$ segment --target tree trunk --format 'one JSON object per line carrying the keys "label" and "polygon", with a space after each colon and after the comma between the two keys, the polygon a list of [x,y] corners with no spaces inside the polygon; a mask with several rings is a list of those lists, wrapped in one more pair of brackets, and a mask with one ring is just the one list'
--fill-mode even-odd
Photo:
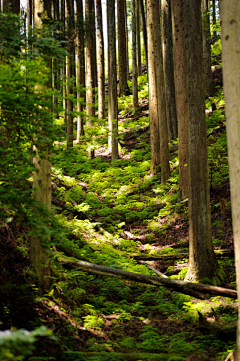
{"label": "tree trunk", "polygon": [[146,66],[148,70],[148,51],[147,38],[146,23],[145,18],[144,5],[143,0],[138,0],[140,1],[141,15],[141,19],[143,35],[144,45],[145,52],[145,56]]}
{"label": "tree trunk", "polygon": [[132,82],[133,102],[133,108],[135,111],[138,107],[138,92],[137,73],[137,61],[136,34],[136,9],[135,0],[131,0],[132,23]]}
{"label": "tree trunk", "polygon": [[160,21],[160,17],[159,0],[153,0],[153,13],[154,35],[154,50],[156,70],[157,82],[158,111],[159,117],[160,148],[161,177],[161,183],[165,184],[170,175],[169,157],[168,140],[167,120],[166,113],[166,101],[165,88],[163,67],[162,44],[161,38]]}
{"label": "tree trunk", "polygon": [[112,155],[112,160],[118,159],[118,115],[117,92],[117,78],[116,55],[116,42],[115,19],[115,0],[107,0],[107,5],[108,39],[108,92],[109,96],[108,107],[109,134],[109,149]]}
{"label": "tree trunk", "polygon": [[186,105],[185,71],[184,62],[184,49],[183,26],[183,0],[171,0],[172,10],[172,26],[173,32],[174,54],[174,66],[175,88],[177,114],[178,126],[178,141],[179,163],[179,201],[183,200],[188,198],[188,181],[187,158],[187,128]]}
{"label": "tree trunk", "polygon": [[71,98],[74,92],[73,87],[74,89],[74,78],[75,56],[75,41],[73,32],[74,32],[74,0],[66,0],[67,10],[67,23],[68,49],[67,72],[67,98],[68,96],[67,103],[67,149],[73,148],[73,102]]}
{"label": "tree trunk", "polygon": [[126,35],[125,14],[125,5],[123,0],[117,0],[117,7],[118,29],[118,54],[119,76],[119,96],[126,95],[127,81],[127,61],[126,56],[127,52],[126,41]]}
{"label": "tree trunk", "polygon": [[176,102],[175,97],[174,72],[173,61],[173,49],[172,32],[171,9],[171,0],[162,0],[162,26],[163,48],[163,61],[164,73],[166,96],[166,110],[168,129],[169,143],[174,140],[178,137]]}
{"label": "tree trunk", "polygon": [[204,80],[205,96],[209,96],[211,97],[214,95],[213,88],[212,74],[211,67],[211,40],[210,25],[209,4],[209,0],[201,0],[202,19],[203,29],[203,56],[204,76]]}
{"label": "tree trunk", "polygon": [[216,276],[218,265],[213,251],[211,233],[210,194],[208,176],[208,166],[207,143],[205,112],[205,102],[203,82],[203,61],[201,3],[199,0],[183,0],[183,7],[184,42],[185,52],[185,75],[187,95],[188,144],[188,165],[189,195],[188,199],[189,219],[189,265],[186,279],[197,281],[203,280],[205,278],[212,279]]}
{"label": "tree trunk", "polygon": [[[66,111],[67,107],[66,92],[66,57],[64,57],[62,65],[62,88],[63,106],[63,117],[65,123],[66,121]],[[65,38],[65,19],[66,5],[65,0],[61,0],[61,19],[62,35],[62,39],[64,42]]]}
{"label": "tree trunk", "polygon": [[[214,0],[212,0],[212,22],[213,26],[216,25],[216,1]],[[217,35],[215,29],[213,32],[213,38],[216,39]]]}
{"label": "tree trunk", "polygon": [[98,52],[98,106],[98,118],[100,119],[104,119],[105,117],[105,74],[104,53],[104,40],[103,36],[102,15],[102,7],[101,0],[96,0],[97,18],[97,28]]}
{"label": "tree trunk", "polygon": [[86,53],[86,111],[87,119],[86,123],[88,127],[92,127],[92,118],[95,117],[95,109],[94,105],[95,101],[94,90],[94,65],[92,59],[93,54],[92,53],[94,45],[94,39],[95,19],[93,13],[94,4],[94,0],[85,0],[85,20],[86,24],[85,29]]}
{"label": "tree trunk", "polygon": [[[228,156],[230,175],[231,202],[233,221],[233,231],[235,251],[235,261],[238,295],[238,299],[240,299],[240,225],[239,221],[240,213],[240,189],[239,184],[240,162],[240,149],[239,145],[240,139],[240,105],[239,101],[240,97],[240,71],[239,67],[240,57],[239,51],[240,25],[240,4],[238,0],[234,0],[224,1],[220,0],[219,4],[220,8],[221,22],[221,27],[223,70],[223,79],[224,87],[227,128]],[[237,338],[235,356],[236,361],[240,361],[240,309],[239,307],[238,315],[237,334]]]}
{"label": "tree trunk", "polygon": [[129,70],[129,64],[128,47],[128,33],[127,16],[127,5],[126,0],[123,0],[124,4],[124,12],[125,26],[126,42],[126,68],[127,76],[127,80],[129,80],[129,75],[130,77]]}
{"label": "tree trunk", "polygon": [[154,45],[154,34],[153,11],[153,0],[147,0],[147,16],[148,52],[148,69],[149,91],[149,111],[150,133],[151,157],[151,169],[154,174],[160,164],[160,144],[159,121],[158,107],[157,86],[157,79],[155,59],[154,52],[155,52]]}
{"label": "tree trunk", "polygon": [[137,62],[138,72],[138,76],[141,76],[142,74],[142,70],[141,53],[141,41],[140,32],[141,34],[140,27],[140,0],[136,0],[136,30],[137,38],[136,36],[137,42]]}
{"label": "tree trunk", "polygon": [[77,20],[77,109],[78,113],[77,120],[77,144],[80,140],[80,137],[84,135],[84,118],[83,114],[84,104],[86,100],[85,91],[81,88],[84,87],[85,89],[85,65],[84,42],[84,29],[83,8],[83,4],[82,0],[76,0]]}

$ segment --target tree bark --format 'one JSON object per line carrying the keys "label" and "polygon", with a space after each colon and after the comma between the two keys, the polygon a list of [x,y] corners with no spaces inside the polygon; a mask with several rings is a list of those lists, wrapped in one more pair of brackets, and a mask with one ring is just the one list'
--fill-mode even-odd
{"label": "tree bark", "polygon": [[157,84],[158,109],[159,121],[160,143],[160,152],[161,174],[161,183],[165,184],[170,175],[169,157],[168,140],[167,120],[166,113],[166,97],[165,88],[163,67],[162,44],[160,24],[160,16],[159,1],[153,0],[153,13],[154,35],[154,51],[156,68]]}
{"label": "tree bark", "polygon": [[162,26],[163,48],[163,61],[164,73],[166,96],[166,112],[168,128],[168,140],[170,144],[172,140],[174,140],[178,137],[177,116],[176,106],[175,91],[174,77],[173,56],[172,26],[171,15],[171,0],[162,0]]}
{"label": "tree bark", "polygon": [[[239,66],[240,58],[239,49],[240,27],[240,4],[238,0],[234,0],[224,1],[220,0],[221,27],[223,70],[223,79],[224,87],[227,128],[228,156],[230,175],[230,180],[231,202],[233,221],[233,231],[235,251],[235,262],[238,294],[238,298],[240,298],[240,226],[239,222],[240,214],[240,189],[239,184],[240,162],[240,105],[239,101],[240,97],[240,71]],[[236,361],[240,361],[240,309],[239,307],[238,315],[237,334],[237,338],[235,356]]]}
{"label": "tree bark", "polygon": [[101,0],[96,0],[97,20],[97,41],[98,45],[97,50],[98,54],[97,59],[98,57],[98,118],[100,119],[104,119],[105,117],[105,74],[104,53],[104,40],[103,36],[102,15],[102,7]]}
{"label": "tree bark", "polygon": [[127,81],[127,61],[126,56],[127,52],[126,41],[127,37],[126,36],[125,12],[125,5],[123,0],[117,0],[117,8],[118,30],[118,54],[119,76],[119,96],[126,95]]}
{"label": "tree bark", "polygon": [[140,1],[141,15],[141,19],[143,35],[144,44],[145,54],[145,58],[147,71],[148,73],[148,52],[147,37],[146,22],[145,18],[144,5],[143,0],[138,0]]}
{"label": "tree bark", "polygon": [[142,70],[141,53],[141,41],[140,32],[141,34],[140,25],[140,0],[136,0],[136,27],[137,51],[137,60],[138,76],[141,76],[142,74]]}
{"label": "tree bark", "polygon": [[[214,0],[212,0],[212,24],[215,25],[216,25],[216,1]],[[215,29],[213,32],[213,37],[215,40],[217,35]]]}
{"label": "tree bark", "polygon": [[108,36],[108,92],[109,96],[108,107],[109,136],[109,149],[111,153],[112,160],[118,159],[118,115],[117,92],[117,78],[116,55],[116,41],[115,18],[115,0],[107,0]]}
{"label": "tree bark", "polygon": [[77,15],[76,13],[77,21],[76,25],[77,37],[77,109],[78,113],[77,120],[77,137],[76,142],[79,143],[80,137],[84,135],[84,118],[83,114],[84,104],[86,100],[85,91],[81,89],[84,87],[85,89],[85,65],[84,42],[84,30],[83,7],[83,0],[76,0],[76,5]]}
{"label": "tree bark", "polygon": [[126,0],[123,0],[124,4],[124,12],[125,26],[126,42],[126,65],[127,77],[127,81],[128,81],[130,76],[129,71],[129,63],[128,46],[128,32],[127,15],[127,5]]}
{"label": "tree bark", "polygon": [[73,102],[72,97],[74,93],[74,81],[75,55],[75,46],[74,23],[74,0],[66,0],[67,10],[67,23],[68,49],[67,72],[67,98],[68,96],[67,103],[67,149],[73,148]]}
{"label": "tree bark", "polygon": [[183,0],[171,0],[172,10],[172,25],[173,33],[174,55],[174,68],[175,88],[178,128],[178,141],[179,163],[179,193],[178,200],[180,201],[188,198],[188,180],[187,157],[187,127],[186,104],[185,70],[184,59],[184,48],[183,25]]}
{"label": "tree bark", "polygon": [[203,61],[201,3],[197,0],[183,0],[183,7],[184,40],[185,54],[185,75],[187,95],[188,144],[188,170],[189,190],[188,202],[189,216],[189,265],[186,279],[199,281],[205,278],[212,279],[217,275],[218,265],[213,251],[211,233],[210,194],[208,175],[208,166],[207,143],[205,112],[205,102],[203,82]]}
{"label": "tree bark", "polygon": [[136,5],[135,0],[131,0],[132,23],[132,82],[133,102],[133,108],[134,110],[138,109],[138,92],[137,73],[137,53],[136,34]]}

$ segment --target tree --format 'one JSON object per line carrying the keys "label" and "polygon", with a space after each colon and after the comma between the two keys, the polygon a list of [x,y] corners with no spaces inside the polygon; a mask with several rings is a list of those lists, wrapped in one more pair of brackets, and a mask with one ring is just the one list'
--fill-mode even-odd
{"label": "tree", "polygon": [[101,0],[96,0],[97,22],[97,39],[98,67],[98,118],[100,119],[104,119],[105,117],[105,73],[104,52],[104,39],[103,35],[102,18],[102,7]]}
{"label": "tree", "polygon": [[161,6],[162,14],[162,33],[163,41],[162,39],[163,47],[163,57],[164,77],[165,81],[166,101],[166,110],[168,129],[169,143],[177,138],[177,116],[175,94],[174,76],[173,57],[173,49],[172,32],[171,9],[171,0],[162,0],[162,8]]}
{"label": "tree", "polygon": [[140,0],[136,0],[136,32],[137,38],[136,36],[137,44],[137,62],[138,72],[138,76],[141,76],[142,74],[142,70],[141,53],[141,39],[140,34],[141,36],[140,19]]}
{"label": "tree", "polygon": [[[240,161],[240,150],[239,146],[240,132],[240,105],[239,101],[240,97],[240,73],[239,66],[240,56],[239,51],[240,25],[240,4],[238,0],[234,0],[224,1],[220,0],[219,4],[220,8],[221,22],[221,28],[223,72],[223,77],[225,100],[228,152],[228,156],[230,179],[231,202],[233,223],[233,230],[235,253],[235,262],[237,283],[238,299],[240,298],[240,227],[239,223],[240,211],[240,190],[239,183]],[[234,358],[236,361],[240,361],[240,308],[238,314],[237,333],[236,348]]]}
{"label": "tree", "polygon": [[76,24],[77,30],[77,109],[78,113],[77,120],[77,144],[80,140],[80,137],[84,135],[84,125],[83,108],[83,104],[85,101],[85,93],[82,89],[82,87],[85,87],[85,65],[84,42],[84,29],[83,8],[83,4],[82,0],[76,0],[77,20]]}
{"label": "tree", "polygon": [[74,81],[75,55],[75,43],[74,26],[75,28],[74,21],[74,0],[66,0],[67,10],[67,24],[68,46],[68,50],[67,73],[67,148],[69,149],[73,147],[73,99],[72,99],[74,92],[73,87],[74,89]]}
{"label": "tree", "polygon": [[118,127],[118,119],[117,96],[117,79],[116,56],[116,42],[115,19],[115,0],[107,0],[107,12],[108,34],[108,93],[109,97],[108,104],[108,111],[109,133],[109,149],[112,155],[112,160],[118,159],[118,141],[117,137]]}
{"label": "tree", "polygon": [[129,63],[128,46],[128,30],[127,13],[127,0],[123,0],[124,4],[124,14],[125,26],[126,42],[126,68],[127,76],[127,80],[129,80]]}
{"label": "tree", "polygon": [[125,2],[122,0],[117,0],[117,8],[118,30],[118,54],[119,76],[119,96],[126,95],[127,83],[127,61],[126,57],[127,53],[126,40],[127,39],[126,35],[125,14]]}
{"label": "tree", "polygon": [[207,137],[206,132],[205,109],[205,102],[203,80],[203,63],[201,3],[197,0],[183,0],[183,11],[185,72],[187,99],[188,143],[188,199],[189,221],[189,266],[186,278],[195,281],[199,281],[205,278],[212,279],[216,276],[218,265],[213,251],[211,233],[210,194],[208,175]]}
{"label": "tree", "polygon": [[186,199],[188,196],[188,180],[187,157],[187,129],[186,106],[186,95],[185,76],[184,53],[184,46],[183,23],[183,0],[172,0],[171,4],[172,12],[172,25],[173,33],[174,55],[174,72],[175,84],[176,104],[178,127],[178,141],[179,163],[179,201]]}
{"label": "tree", "polygon": [[141,15],[141,19],[143,35],[144,44],[145,54],[146,68],[148,65],[148,55],[147,38],[146,22],[145,18],[144,5],[143,0],[139,0],[140,2]]}
{"label": "tree", "polygon": [[138,107],[138,90],[137,75],[138,77],[137,70],[137,53],[136,34],[136,7],[135,0],[131,0],[132,23],[132,82],[133,102],[133,109],[137,109]]}

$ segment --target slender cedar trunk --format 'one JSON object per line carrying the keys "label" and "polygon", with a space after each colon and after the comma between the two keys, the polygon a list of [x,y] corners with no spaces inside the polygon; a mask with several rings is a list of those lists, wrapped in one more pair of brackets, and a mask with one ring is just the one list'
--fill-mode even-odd
{"label": "slender cedar trunk", "polygon": [[138,72],[138,76],[141,76],[142,74],[142,70],[141,53],[141,42],[140,31],[141,33],[140,26],[140,0],[136,0],[136,24],[137,42],[137,60]]}
{"label": "slender cedar trunk", "polygon": [[164,74],[166,94],[166,109],[167,121],[168,129],[169,143],[177,138],[178,134],[177,121],[177,115],[175,93],[174,75],[173,58],[173,49],[172,32],[171,9],[171,0],[162,0],[162,25],[163,47],[163,58]]}
{"label": "slender cedar trunk", "polygon": [[[212,0],[212,24],[215,25],[216,25],[216,1],[214,0]],[[213,31],[213,38],[216,39],[217,35],[216,31]]]}
{"label": "slender cedar trunk", "polygon": [[98,118],[100,119],[104,119],[105,117],[105,73],[104,52],[104,39],[103,34],[102,13],[102,5],[101,0],[96,0],[97,18],[97,41],[98,63]]}
{"label": "slender cedar trunk", "polygon": [[[221,22],[221,28],[223,71],[223,78],[227,127],[228,157],[230,176],[231,204],[233,221],[233,230],[235,253],[235,261],[237,285],[238,299],[240,299],[240,225],[239,221],[240,215],[240,189],[239,184],[240,162],[240,149],[239,145],[240,139],[240,71],[239,67],[240,57],[239,49],[240,27],[240,4],[238,0],[230,0],[226,1],[220,0],[219,4],[220,8]],[[236,349],[235,351],[234,360],[240,361],[240,309],[239,307],[238,315]]]}
{"label": "slender cedar trunk", "polygon": [[67,149],[73,148],[73,102],[72,97],[74,93],[73,86],[74,88],[74,83],[73,76],[74,78],[75,56],[75,50],[74,27],[74,0],[66,0],[67,10],[67,23],[68,49],[67,72],[67,98],[68,96],[67,103]]}
{"label": "slender cedar trunk", "polygon": [[127,79],[128,81],[130,76],[129,71],[129,64],[128,47],[128,32],[127,15],[127,7],[126,0],[123,0],[124,4],[124,14],[125,26],[126,42],[126,69]]}
{"label": "slender cedar trunk", "polygon": [[[53,59],[53,67],[54,85],[54,89],[58,90],[58,94],[59,93],[60,87],[60,66],[58,59]],[[57,23],[57,27],[59,27],[60,14],[59,13],[59,0],[53,0],[53,18],[56,22]],[[58,107],[58,105],[59,99],[57,95],[54,95],[54,110],[56,118],[59,118]],[[60,40],[59,35],[56,36],[57,40]]]}
{"label": "slender cedar trunk", "polygon": [[144,5],[143,0],[138,0],[140,1],[141,15],[141,19],[143,35],[144,44],[145,54],[146,67],[148,67],[148,51],[147,40],[147,36],[146,23],[145,18]]}
{"label": "slender cedar trunk", "polygon": [[109,132],[109,147],[111,151],[112,155],[112,160],[118,159],[118,133],[118,124],[117,93],[117,78],[116,55],[116,42],[115,19],[115,0],[107,0],[107,8],[108,30],[108,62],[108,89],[109,95],[108,110]]}
{"label": "slender cedar trunk", "polygon": [[95,101],[94,90],[94,70],[92,58],[93,54],[92,55],[94,44],[94,39],[95,19],[93,15],[94,0],[85,0],[85,19],[86,23],[85,28],[86,53],[86,111],[87,119],[86,123],[88,127],[92,127],[92,121],[95,116],[95,109],[94,105]]}
{"label": "slender cedar trunk", "polygon": [[138,107],[138,95],[137,70],[137,62],[136,33],[136,7],[135,0],[131,0],[132,23],[132,81],[133,101],[133,108],[135,111]]}
{"label": "slender cedar trunk", "polygon": [[76,26],[77,40],[77,113],[78,111],[77,120],[77,138],[76,142],[79,143],[80,137],[84,135],[84,119],[83,112],[85,100],[85,91],[81,89],[84,87],[85,89],[85,65],[84,42],[84,29],[83,8],[83,4],[82,0],[76,0],[77,20]]}
{"label": "slender cedar trunk", "polygon": [[203,80],[202,24],[201,11],[201,2],[198,0],[183,0],[183,7],[184,44],[185,66],[185,79],[187,95],[188,144],[188,173],[189,187],[188,191],[189,227],[189,265],[186,279],[195,281],[199,281],[205,278],[212,279],[216,275],[218,265],[213,251],[211,233],[210,193],[208,177],[208,166],[207,143],[205,112],[205,102]]}
{"label": "slender cedar trunk", "polygon": [[[36,145],[32,146],[36,154],[33,159],[33,163],[36,170],[33,175],[33,196],[36,200],[40,202],[50,211],[51,209],[51,169],[50,154],[48,148],[45,153],[43,158],[38,155],[38,151]],[[37,273],[39,285],[38,284],[40,296],[47,290],[48,290],[51,284],[51,271],[49,262],[49,258],[45,248],[41,244],[42,240],[42,236],[40,234],[39,237],[33,236],[30,239],[30,263],[35,269]],[[40,29],[42,26],[44,17],[45,17],[45,11],[49,18],[51,14],[51,8],[49,2],[45,1],[45,2],[35,0],[34,15],[34,24],[36,28]],[[50,78],[49,83],[51,84]]]}
{"label": "slender cedar trunk", "polygon": [[204,76],[204,80],[205,96],[209,96],[212,97],[213,95],[213,83],[212,79],[211,62],[211,42],[210,25],[209,4],[209,0],[201,0],[202,17],[203,39],[203,56]]}
{"label": "slender cedar trunk", "polygon": [[119,96],[126,95],[127,81],[127,62],[126,55],[127,51],[126,42],[126,36],[125,15],[125,1],[121,0],[117,0],[117,7],[118,29],[118,54],[119,76]]}
{"label": "slender cedar trunk", "polygon": [[156,172],[157,168],[160,164],[160,145],[159,122],[158,106],[157,87],[157,79],[155,59],[154,52],[155,54],[154,43],[154,34],[153,11],[153,0],[147,0],[147,30],[148,38],[147,36],[148,44],[148,69],[149,91],[149,111],[150,133],[151,157],[151,169],[154,174]]}
{"label": "slender cedar trunk", "polygon": [[98,86],[98,82],[97,65],[97,50],[96,33],[96,26],[95,9],[95,0],[93,2],[93,8],[92,12],[93,20],[93,46],[92,57],[94,73],[94,91],[95,97],[97,94],[96,89]]}
{"label": "slender cedar trunk", "polygon": [[[66,81],[66,57],[64,57],[62,64],[62,89],[63,107],[63,116],[65,124],[66,122],[67,114],[66,116],[67,105],[66,94],[67,96]],[[61,16],[62,34],[62,40],[65,40],[66,34],[66,24],[65,26],[66,18],[66,4],[65,0],[61,0]]]}
{"label": "slender cedar trunk", "polygon": [[173,32],[174,54],[174,68],[176,104],[177,111],[178,129],[178,141],[179,163],[179,201],[186,199],[188,196],[188,181],[187,158],[187,129],[186,106],[186,98],[185,77],[184,54],[183,22],[183,0],[171,0],[172,10],[172,26]]}
{"label": "slender cedar trunk", "polygon": [[158,0],[154,1],[153,21],[154,27],[154,47],[157,81],[158,110],[159,120],[160,144],[160,152],[161,174],[161,183],[165,184],[170,175],[169,157],[168,140],[167,120],[166,113],[166,99],[164,78],[163,65],[162,47],[160,23],[160,15],[159,2]]}
{"label": "slender cedar trunk", "polygon": [[31,35],[30,31],[32,26],[33,26],[33,2],[32,0],[28,0],[27,3],[27,8],[28,24],[28,32],[29,36]]}

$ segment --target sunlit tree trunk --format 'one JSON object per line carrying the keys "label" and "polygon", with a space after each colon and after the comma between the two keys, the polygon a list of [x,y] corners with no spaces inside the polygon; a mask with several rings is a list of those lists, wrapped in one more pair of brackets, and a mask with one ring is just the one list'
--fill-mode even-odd
{"label": "sunlit tree trunk", "polygon": [[178,129],[178,141],[179,163],[179,201],[186,199],[188,196],[188,181],[187,158],[187,128],[186,105],[186,96],[185,77],[184,54],[183,24],[183,0],[171,0],[172,10],[172,25],[173,33],[174,55],[174,68],[176,104],[177,111]]}
{"label": "sunlit tree trunk", "polygon": [[126,68],[127,76],[127,80],[129,80],[129,63],[128,46],[128,32],[127,15],[127,9],[126,0],[122,0],[124,3],[124,12],[125,26],[126,42]]}
{"label": "sunlit tree trunk", "polygon": [[137,42],[137,62],[138,72],[138,76],[141,76],[142,74],[142,70],[141,53],[141,41],[140,32],[141,34],[140,25],[140,0],[136,0],[136,32],[137,38],[136,36]]}
{"label": "sunlit tree trunk", "polygon": [[92,58],[93,55],[94,39],[95,19],[93,11],[94,5],[94,0],[85,0],[85,19],[86,23],[85,30],[86,54],[86,111],[87,119],[86,123],[88,127],[92,127],[92,121],[95,116],[95,109],[94,105],[95,101],[94,90],[94,64]]}
{"label": "sunlit tree trunk", "polygon": [[107,0],[108,36],[108,92],[109,96],[108,107],[109,134],[109,149],[112,155],[112,160],[118,159],[118,125],[117,90],[117,78],[116,55],[116,41],[115,18],[115,0]]}
{"label": "sunlit tree trunk", "polygon": [[[214,0],[212,0],[212,24],[215,25],[216,25],[216,1]],[[214,36],[215,40],[217,35],[215,29],[213,32],[213,38]]]}
{"label": "sunlit tree trunk", "polygon": [[164,73],[166,96],[166,110],[168,129],[169,143],[174,140],[178,137],[177,122],[177,116],[175,94],[174,76],[173,57],[173,51],[172,32],[171,9],[171,0],[162,0],[162,26],[163,48],[163,59]]}
{"label": "sunlit tree trunk", "polygon": [[[67,102],[66,97],[67,93],[66,88],[66,57],[64,57],[62,64],[62,88],[63,106],[63,114],[64,122],[66,122],[66,116]],[[61,24],[62,36],[62,40],[65,40],[66,30],[65,22],[66,12],[66,4],[65,0],[61,0]]]}
{"label": "sunlit tree trunk", "polygon": [[103,35],[102,16],[102,5],[101,0],[96,0],[97,20],[97,41],[98,63],[98,118],[100,119],[104,119],[105,117],[105,73],[104,52],[104,39]]}
{"label": "sunlit tree trunk", "polygon": [[[34,144],[33,149],[35,151],[35,155],[33,159],[33,163],[36,170],[33,175],[33,197],[47,207],[48,210],[51,210],[51,168],[50,155],[48,150],[46,150],[44,157],[40,157],[37,153],[39,152]],[[49,289],[51,282],[50,275],[51,277],[51,270],[49,264],[49,258],[45,248],[41,245],[42,239],[41,235],[37,236],[33,235],[30,239],[30,261],[31,265],[35,268],[38,276],[39,286],[39,293],[42,294]],[[50,5],[47,1],[43,2],[39,0],[35,0],[34,23],[36,28],[41,28],[42,26],[43,19],[45,16],[45,12],[50,17],[51,9]]]}
{"label": "sunlit tree trunk", "polygon": [[146,22],[145,18],[144,5],[143,0],[139,0],[140,2],[141,15],[141,19],[143,35],[144,45],[145,53],[146,67],[148,67],[148,54],[147,37]]}
{"label": "sunlit tree trunk", "polygon": [[208,175],[207,139],[205,113],[205,103],[203,79],[202,23],[201,10],[201,2],[198,0],[183,0],[183,7],[184,42],[185,56],[185,74],[187,97],[188,143],[188,179],[189,183],[188,196],[189,224],[189,265],[186,279],[194,281],[199,281],[205,278],[211,279],[216,275],[218,266],[215,257],[212,246],[211,227],[210,194]]}
{"label": "sunlit tree trunk", "polygon": [[84,118],[83,114],[84,104],[86,100],[85,95],[85,91],[80,88],[85,87],[85,65],[84,42],[84,30],[83,7],[83,0],[76,0],[77,20],[76,26],[77,34],[77,111],[81,114],[78,114],[77,119],[77,138],[76,142],[79,143],[80,137],[84,135]]}
{"label": "sunlit tree trunk", "polygon": [[132,81],[133,101],[133,108],[135,111],[138,107],[138,95],[137,70],[137,61],[136,32],[136,7],[135,0],[131,0],[132,23]]}
{"label": "sunlit tree trunk", "polygon": [[119,76],[119,96],[126,95],[126,91],[127,85],[126,87],[127,79],[127,61],[126,56],[127,52],[126,43],[126,36],[125,15],[125,5],[123,0],[117,0],[117,8],[118,30],[118,54]]}
{"label": "sunlit tree trunk", "polygon": [[67,73],[67,97],[68,95],[67,104],[67,148],[69,149],[73,147],[73,102],[72,97],[74,93],[74,78],[75,56],[75,50],[74,27],[74,0],[66,0],[67,10],[67,24],[68,46],[68,50]]}
{"label": "sunlit tree trunk", "polygon": [[[239,221],[240,215],[240,186],[239,182],[240,166],[240,85],[240,70],[239,66],[240,60],[239,44],[240,34],[240,2],[237,0],[230,0],[226,1],[220,0],[219,4],[220,8],[221,22],[222,55],[223,65],[223,78],[225,101],[227,131],[228,157],[230,176],[231,204],[232,210],[234,246],[235,250],[235,261],[238,299],[240,299],[240,225]],[[240,361],[240,307],[238,313],[237,333],[236,348],[234,358],[235,361]]]}

